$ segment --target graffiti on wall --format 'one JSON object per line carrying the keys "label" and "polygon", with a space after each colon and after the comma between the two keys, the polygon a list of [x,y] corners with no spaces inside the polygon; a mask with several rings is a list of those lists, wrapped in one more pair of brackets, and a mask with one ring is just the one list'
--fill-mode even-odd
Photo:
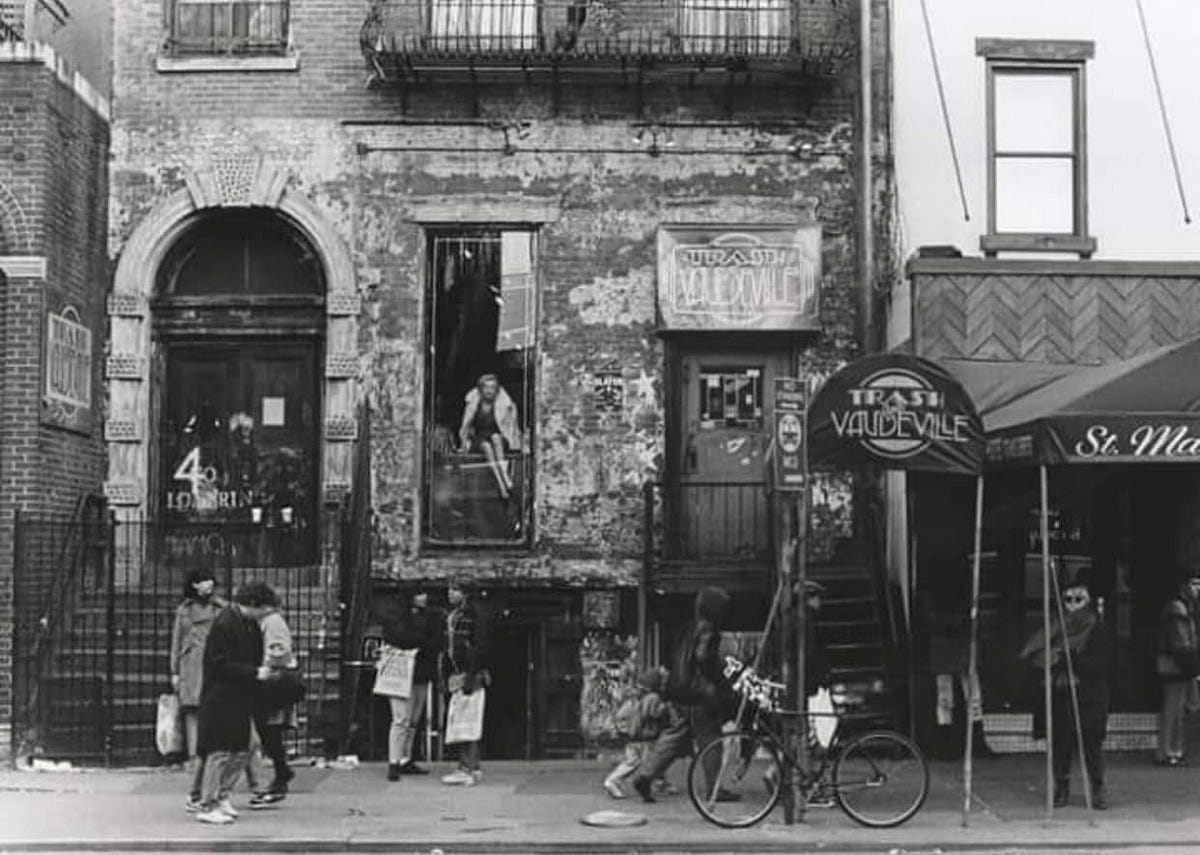
{"label": "graffiti on wall", "polygon": [[589,632],[584,638],[580,648],[581,670],[583,677],[581,705],[581,731],[587,744],[613,744],[619,742],[615,726],[615,713],[622,700],[634,690],[637,666],[637,645],[635,636],[622,636],[607,632]]}

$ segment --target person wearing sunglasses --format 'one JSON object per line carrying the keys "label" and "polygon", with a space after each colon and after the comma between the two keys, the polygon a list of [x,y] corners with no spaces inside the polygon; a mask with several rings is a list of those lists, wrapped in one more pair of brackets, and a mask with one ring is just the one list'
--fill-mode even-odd
{"label": "person wearing sunglasses", "polygon": [[[1113,654],[1111,637],[1095,606],[1088,583],[1084,578],[1077,577],[1061,586],[1061,620],[1052,610],[1050,650],[1052,696],[1051,733],[1053,742],[1052,761],[1054,780],[1053,805],[1061,808],[1069,803],[1071,767],[1078,750],[1077,733],[1082,736],[1083,755],[1092,790],[1092,805],[1098,811],[1108,807],[1103,756],[1100,749],[1106,733],[1109,704],[1109,673]],[[1038,629],[1030,636],[1021,653],[1022,658],[1039,669],[1043,668],[1046,646],[1042,630]],[[1073,711],[1077,699],[1078,723]],[[1074,700],[1072,696],[1072,675],[1074,679]]]}

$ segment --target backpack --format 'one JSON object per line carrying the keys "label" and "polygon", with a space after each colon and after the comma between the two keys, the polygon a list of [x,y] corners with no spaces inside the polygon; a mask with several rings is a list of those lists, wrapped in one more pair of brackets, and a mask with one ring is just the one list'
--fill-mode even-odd
{"label": "backpack", "polygon": [[640,727],[641,710],[638,696],[630,695],[619,704],[614,715],[615,730],[618,735],[627,738],[633,738],[638,734]]}

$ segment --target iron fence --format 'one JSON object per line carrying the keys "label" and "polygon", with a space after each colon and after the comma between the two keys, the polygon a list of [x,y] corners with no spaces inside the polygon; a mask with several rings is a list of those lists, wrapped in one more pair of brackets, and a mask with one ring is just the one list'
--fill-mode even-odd
{"label": "iron fence", "polygon": [[17,517],[15,542],[14,750],[17,757],[37,752],[83,764],[161,763],[155,747],[154,728],[158,695],[170,691],[170,650],[174,617],[188,574],[196,568],[210,571],[217,583],[217,595],[227,600],[240,584],[253,580],[269,583],[279,595],[308,693],[298,707],[298,722],[290,748],[308,754],[337,739],[340,650],[339,558],[343,519],[333,515],[321,521],[318,559],[304,565],[257,568],[241,562],[238,550],[271,533],[261,527],[114,520],[106,516],[86,522],[76,518]]}

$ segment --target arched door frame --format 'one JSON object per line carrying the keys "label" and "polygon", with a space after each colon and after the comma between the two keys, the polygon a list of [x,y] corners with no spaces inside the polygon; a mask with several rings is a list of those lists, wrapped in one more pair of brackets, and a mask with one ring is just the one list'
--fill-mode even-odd
{"label": "arched door frame", "polygon": [[350,489],[354,446],[358,429],[355,411],[358,366],[357,325],[360,303],[350,253],[326,216],[304,196],[288,187],[288,176],[254,155],[232,156],[187,175],[185,186],[158,202],[136,227],[120,255],[108,304],[110,348],[106,366],[109,406],[104,428],[110,463],[104,492],[120,519],[140,518],[146,514],[154,429],[150,422],[150,376],[153,321],[150,308],[158,270],[172,244],[202,212],[215,208],[267,208],[286,218],[312,245],[322,260],[325,276],[325,363],[323,372],[320,489],[325,505],[341,503]]}

